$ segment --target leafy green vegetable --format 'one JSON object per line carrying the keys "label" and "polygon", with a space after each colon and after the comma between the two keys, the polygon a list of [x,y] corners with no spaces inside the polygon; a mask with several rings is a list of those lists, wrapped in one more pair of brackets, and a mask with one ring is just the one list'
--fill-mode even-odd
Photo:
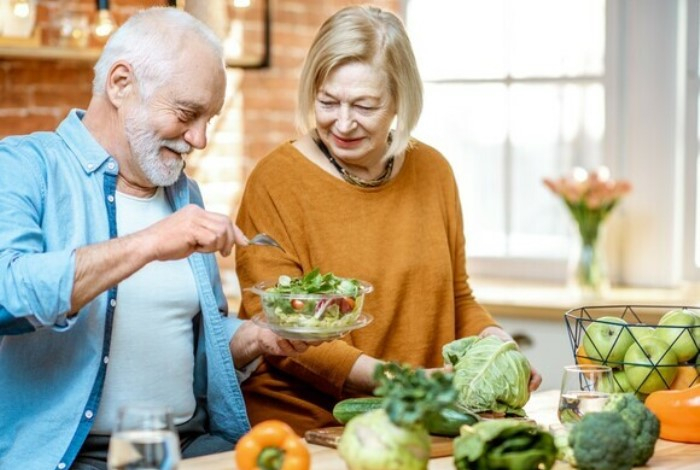
{"label": "leafy green vegetable", "polygon": [[352,418],[347,424],[338,445],[338,451],[350,470],[423,470],[427,468],[430,446],[429,436],[425,426],[425,420],[440,413],[442,409],[453,404],[457,392],[452,388],[452,373],[433,372],[429,377],[423,369],[413,369],[409,366],[389,363],[377,366],[374,376],[377,385],[375,394],[384,397],[383,408],[370,411]]}
{"label": "leafy green vegetable", "polygon": [[[452,405],[444,408],[437,414],[431,413],[424,419],[423,423],[429,434],[452,437],[458,436],[462,425],[472,425],[479,421],[478,415],[464,410],[458,410]],[[354,417],[370,411],[383,408],[384,397],[370,397],[350,398],[342,400],[335,405],[333,409],[333,416],[340,424],[345,424]]]}
{"label": "leafy green vegetable", "polygon": [[414,369],[406,365],[402,366],[395,363],[389,363],[377,366],[374,373],[374,381],[378,384],[374,391],[375,395],[384,397],[383,406],[392,422],[398,426],[423,425],[426,418],[434,415],[438,415],[442,409],[453,404],[456,398],[456,390],[452,387],[453,377],[452,373],[434,372],[428,377],[424,369]]}
{"label": "leafy green vegetable", "polygon": [[279,277],[277,285],[269,289],[270,292],[282,293],[305,294],[336,294],[348,296],[357,296],[363,288],[358,280],[337,277],[333,273],[321,274],[319,268],[315,268],[314,270],[299,278],[294,278],[284,275]]}
{"label": "leafy green vegetable", "polygon": [[554,443],[554,438],[551,434],[531,423],[512,419],[501,419],[499,420],[483,421],[471,426],[462,426],[462,435],[454,440],[454,460],[456,468],[460,470],[543,470],[552,468],[555,462],[557,454],[557,449]]}
{"label": "leafy green vegetable", "polygon": [[518,349],[514,342],[504,342],[493,336],[482,337],[472,336],[451,342],[444,346],[442,351],[445,362],[452,365],[455,371],[454,384],[459,394],[457,402],[459,406],[474,412],[492,411],[521,416],[525,414],[522,408],[530,398],[529,385],[531,370],[528,360]]}

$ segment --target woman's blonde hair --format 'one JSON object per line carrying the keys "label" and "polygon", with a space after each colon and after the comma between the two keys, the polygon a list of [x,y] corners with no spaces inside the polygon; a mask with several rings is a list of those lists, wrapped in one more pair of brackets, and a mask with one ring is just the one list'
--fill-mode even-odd
{"label": "woman's blonde hair", "polygon": [[387,154],[398,155],[408,147],[411,133],[418,121],[422,108],[422,84],[408,35],[400,19],[392,13],[370,6],[350,6],[340,10],[324,22],[317,34],[306,57],[301,74],[298,94],[297,125],[301,132],[306,132],[315,127],[314,106],[317,92],[331,72],[338,66],[354,62],[376,65],[382,68],[388,80],[389,91],[396,107],[396,125]]}

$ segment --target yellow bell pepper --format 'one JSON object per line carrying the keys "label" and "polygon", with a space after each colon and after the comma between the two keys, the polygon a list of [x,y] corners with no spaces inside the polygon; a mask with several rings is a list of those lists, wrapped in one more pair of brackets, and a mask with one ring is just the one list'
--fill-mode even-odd
{"label": "yellow bell pepper", "polygon": [[276,420],[267,420],[258,424],[239,440],[235,448],[235,460],[239,470],[310,470],[310,453],[304,441],[286,423]]}

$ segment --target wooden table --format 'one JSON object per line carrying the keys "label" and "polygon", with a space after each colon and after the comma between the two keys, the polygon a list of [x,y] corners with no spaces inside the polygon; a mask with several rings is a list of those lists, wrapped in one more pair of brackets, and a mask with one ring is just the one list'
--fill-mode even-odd
{"label": "wooden table", "polygon": [[[684,444],[661,440],[657,442],[655,453],[647,467],[638,467],[648,469],[674,469],[697,470],[700,466],[700,444]],[[541,425],[546,426],[557,423],[556,409],[558,398],[558,391],[535,392],[526,407],[527,414]],[[236,470],[232,451],[208,456],[184,460],[178,468],[182,470]],[[347,470],[345,464],[334,449],[315,445],[309,445],[312,455],[312,470]],[[428,469],[433,470],[451,470],[455,468],[451,457],[445,457],[430,460]],[[558,461],[554,468],[556,470],[570,469],[570,466]]]}

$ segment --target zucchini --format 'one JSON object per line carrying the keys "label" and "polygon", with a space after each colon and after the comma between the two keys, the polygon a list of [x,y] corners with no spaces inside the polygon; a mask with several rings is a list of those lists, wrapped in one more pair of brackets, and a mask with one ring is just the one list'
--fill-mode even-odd
{"label": "zucchini", "polygon": [[[427,431],[431,434],[445,436],[459,436],[461,425],[472,425],[479,421],[478,416],[472,413],[448,407],[441,410],[439,414],[428,417],[425,424]],[[384,397],[366,397],[364,398],[354,398],[342,400],[335,405],[332,412],[335,419],[342,424],[346,424],[351,419],[356,416],[373,410],[382,408]]]}
{"label": "zucchini", "polygon": [[363,398],[353,398],[342,400],[335,405],[332,412],[335,419],[342,424],[346,424],[349,420],[358,415],[370,411],[381,408],[382,403],[384,399],[381,397],[365,397]]}
{"label": "zucchini", "polygon": [[476,424],[479,420],[478,416],[470,412],[458,410],[454,408],[448,407],[442,409],[439,413],[428,417],[425,424],[426,428],[430,434],[437,435],[454,437],[459,435],[461,426],[466,425],[471,425]]}

